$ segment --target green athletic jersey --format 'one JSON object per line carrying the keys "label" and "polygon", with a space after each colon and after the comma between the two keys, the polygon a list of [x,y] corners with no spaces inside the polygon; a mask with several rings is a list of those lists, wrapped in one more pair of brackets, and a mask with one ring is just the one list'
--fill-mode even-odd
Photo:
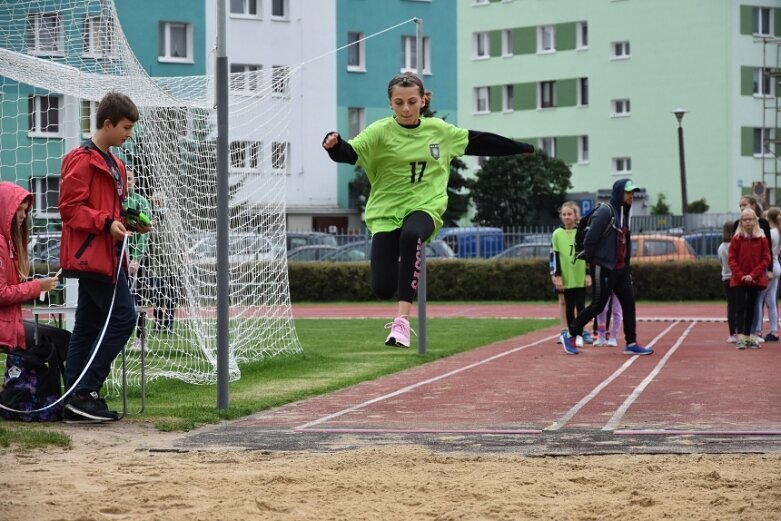
{"label": "green athletic jersey", "polygon": [[585,287],[586,265],[585,261],[581,259],[573,263],[572,261],[574,253],[574,243],[576,228],[568,229],[561,227],[554,231],[551,238],[552,248],[558,255],[561,272],[562,282],[565,289],[578,288]]}
{"label": "green athletic jersey", "polygon": [[448,200],[447,189],[451,160],[464,154],[468,141],[468,130],[457,127],[437,117],[422,117],[417,128],[409,129],[398,124],[393,116],[376,121],[349,142],[358,156],[357,165],[365,170],[372,187],[365,211],[366,224],[372,234],[400,229],[405,218],[414,211],[424,211],[430,215],[435,225],[435,230],[429,239],[435,237],[442,224],[442,216],[446,209]]}

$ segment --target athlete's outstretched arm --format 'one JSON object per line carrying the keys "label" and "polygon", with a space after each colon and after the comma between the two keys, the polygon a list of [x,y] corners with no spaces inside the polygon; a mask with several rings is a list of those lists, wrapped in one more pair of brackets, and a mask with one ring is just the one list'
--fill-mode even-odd
{"label": "athlete's outstretched arm", "polygon": [[336,132],[330,132],[325,137],[322,144],[333,161],[338,162],[353,164],[357,162],[358,158],[357,154],[353,148],[348,142],[341,139],[340,135]]}
{"label": "athlete's outstretched arm", "polygon": [[503,156],[519,154],[529,154],[534,153],[534,147],[529,144],[517,141],[492,133],[469,130],[469,140],[465,151],[465,155],[489,156]]}

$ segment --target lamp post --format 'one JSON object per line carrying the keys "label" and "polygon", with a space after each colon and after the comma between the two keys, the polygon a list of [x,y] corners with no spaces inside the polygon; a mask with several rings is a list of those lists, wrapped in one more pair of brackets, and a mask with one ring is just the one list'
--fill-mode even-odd
{"label": "lamp post", "polygon": [[678,108],[672,112],[678,120],[678,136],[679,158],[681,190],[682,208],[682,215],[686,215],[688,206],[686,180],[683,129],[681,123],[684,115],[687,111],[686,109]]}

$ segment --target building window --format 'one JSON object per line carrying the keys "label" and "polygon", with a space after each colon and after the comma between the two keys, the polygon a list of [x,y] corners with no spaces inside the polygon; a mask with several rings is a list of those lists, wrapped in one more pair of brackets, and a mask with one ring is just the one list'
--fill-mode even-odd
{"label": "building window", "polygon": [[503,112],[512,112],[514,109],[514,89],[513,85],[504,85],[503,88]]}
{"label": "building window", "polygon": [[159,26],[159,61],[170,62],[193,62],[193,43],[192,24],[180,22],[161,22]]}
{"label": "building window", "polygon": [[588,78],[579,78],[577,83],[578,89],[577,96],[578,94],[578,106],[588,106],[589,101]]}
{"label": "building window", "polygon": [[753,94],[756,96],[772,96],[772,85],[771,78],[769,74],[769,70],[761,68],[755,68],[753,76]]}
{"label": "building window", "polygon": [[584,164],[589,162],[589,137],[586,135],[578,137],[578,163]]}
{"label": "building window", "polygon": [[627,175],[631,174],[631,158],[627,157],[618,157],[613,159],[613,171],[614,175]]}
{"label": "building window", "polygon": [[38,55],[64,55],[64,39],[62,23],[59,13],[32,13],[27,16],[26,39],[28,53]]}
{"label": "building window", "polygon": [[256,18],[261,18],[262,7],[261,0],[230,0],[230,13],[233,15],[237,15]]}
{"label": "building window", "polygon": [[773,128],[754,128],[754,142],[753,153],[755,157],[774,157],[769,142],[775,139],[775,133]]}
{"label": "building window", "polygon": [[287,168],[289,163],[289,152],[290,144],[287,142],[273,142],[271,153],[272,169],[279,173],[287,172]]}
{"label": "building window", "polygon": [[538,95],[539,103],[538,108],[552,108],[556,107],[556,81],[550,81],[546,82],[539,82]]}
{"label": "building window", "polygon": [[551,158],[555,157],[556,147],[556,138],[552,137],[546,137],[538,139],[538,148],[543,152],[549,157]]}
{"label": "building window", "polygon": [[60,96],[52,95],[37,95],[28,97],[29,121],[29,131],[32,136],[55,136],[60,134],[60,113],[62,101]]}
{"label": "building window", "polygon": [[576,49],[587,49],[589,45],[588,36],[588,23],[584,21],[576,23]]}
{"label": "building window", "polygon": [[347,71],[366,71],[365,58],[365,42],[363,42],[364,34],[357,32],[348,32],[348,58]]}
{"label": "building window", "polygon": [[772,9],[765,7],[755,7],[752,9],[753,19],[752,28],[753,34],[761,36],[772,36]]}
{"label": "building window", "polygon": [[289,20],[289,7],[288,0],[272,0],[272,14],[271,12],[272,19],[276,19]]}
{"label": "building window", "polygon": [[262,66],[254,64],[230,64],[230,90],[235,93],[238,92],[253,92],[259,90],[261,81],[261,76]]}
{"label": "building window", "polygon": [[348,139],[352,139],[362,131],[366,126],[366,119],[365,108],[349,107],[348,110]]}
{"label": "building window", "polygon": [[33,208],[35,216],[43,218],[50,218],[48,217],[58,218],[59,214],[57,210],[59,195],[59,176],[51,176],[49,177],[35,177],[31,178],[31,190],[33,194]]}
{"label": "building window", "polygon": [[261,143],[256,141],[234,141],[230,143],[230,155],[231,167],[235,169],[250,170],[259,170],[261,159]]}
{"label": "building window", "polygon": [[82,137],[87,138],[94,134],[96,127],[96,116],[98,103],[93,101],[85,100],[81,100],[80,105],[80,122]]}
{"label": "building window", "polygon": [[490,111],[489,98],[489,87],[479,87],[474,89],[475,97],[475,113],[487,113]]}
{"label": "building window", "polygon": [[512,30],[502,30],[502,56],[513,56],[513,45]]}
{"label": "building window", "polygon": [[85,17],[83,37],[83,55],[90,57],[102,57],[115,56],[116,52],[114,46],[114,34],[113,19],[101,16]]}
{"label": "building window", "polygon": [[272,95],[285,96],[288,94],[289,82],[289,69],[287,66],[275,65],[272,68]]}
{"label": "building window", "polygon": [[488,5],[490,1],[491,0],[473,0],[473,5]]}
{"label": "building window", "polygon": [[611,57],[614,59],[625,59],[630,57],[630,43],[627,41],[623,41],[621,42],[615,42],[611,43],[611,50],[612,52]]}
{"label": "building window", "polygon": [[[402,36],[402,57],[401,72],[416,72],[418,64],[417,59],[416,36]],[[431,74],[430,61],[430,37],[424,37],[422,44],[423,49],[422,66],[423,73],[427,74]]]}
{"label": "building window", "polygon": [[479,33],[474,33],[473,38],[474,49],[473,50],[473,56],[475,59],[488,58],[490,57],[490,45],[488,35],[488,33],[484,32],[477,32]]}
{"label": "building window", "polygon": [[537,53],[544,53],[555,52],[555,26],[550,25],[546,26],[541,26],[537,28]]}
{"label": "building window", "polygon": [[631,107],[629,99],[616,99],[611,101],[612,109],[612,117],[618,117],[629,116],[631,113]]}

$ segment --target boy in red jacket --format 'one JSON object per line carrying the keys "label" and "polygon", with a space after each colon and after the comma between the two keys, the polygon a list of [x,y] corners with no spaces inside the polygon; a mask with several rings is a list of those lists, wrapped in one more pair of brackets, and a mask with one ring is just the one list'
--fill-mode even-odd
{"label": "boy in red jacket", "polygon": [[[117,92],[110,92],[104,96],[97,109],[97,129],[92,138],[63,157],[58,207],[62,218],[61,264],[64,276],[79,278],[77,310],[66,361],[66,389],[75,388],[65,408],[64,421],[70,423],[97,423],[118,420],[117,413],[110,411],[99,393],[109,373],[112,364],[132,333],[136,320],[135,306],[127,281],[127,256],[120,257],[122,241],[130,234],[123,221],[124,205],[127,194],[127,178],[124,164],[109,149],[113,146],[120,146],[128,139],[139,116],[138,109],[130,98]],[[151,228],[138,222],[136,232],[145,233]],[[102,341],[100,336],[110,312],[110,317]],[[91,364],[87,366],[94,348],[98,350]]]}

